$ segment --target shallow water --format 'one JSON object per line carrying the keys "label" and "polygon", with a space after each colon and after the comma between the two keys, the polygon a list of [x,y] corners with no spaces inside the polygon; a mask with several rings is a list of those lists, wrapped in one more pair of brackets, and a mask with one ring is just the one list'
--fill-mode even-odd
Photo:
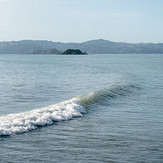
{"label": "shallow water", "polygon": [[0,157],[2,162],[102,162],[163,162],[163,83],[163,55],[156,54],[142,55],[100,55],[74,56],[42,55],[1,55],[0,56],[0,100]]}

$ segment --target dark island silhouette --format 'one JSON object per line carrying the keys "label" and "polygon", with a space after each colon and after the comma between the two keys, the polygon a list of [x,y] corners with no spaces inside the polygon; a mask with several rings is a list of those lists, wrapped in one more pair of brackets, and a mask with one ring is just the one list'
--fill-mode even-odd
{"label": "dark island silhouette", "polygon": [[60,54],[65,55],[87,55],[87,53],[85,51],[84,53],[78,49],[68,49],[62,53]]}

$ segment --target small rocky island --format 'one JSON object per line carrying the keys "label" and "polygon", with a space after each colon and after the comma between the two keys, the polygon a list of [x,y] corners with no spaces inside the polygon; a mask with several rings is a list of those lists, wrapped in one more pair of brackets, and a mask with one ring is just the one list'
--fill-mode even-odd
{"label": "small rocky island", "polygon": [[65,55],[87,55],[87,53],[85,51],[84,53],[78,49],[68,49],[62,53],[60,54]]}

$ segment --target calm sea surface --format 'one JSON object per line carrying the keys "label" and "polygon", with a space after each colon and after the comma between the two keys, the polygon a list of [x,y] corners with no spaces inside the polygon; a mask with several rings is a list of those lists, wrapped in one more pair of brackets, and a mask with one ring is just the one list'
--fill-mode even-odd
{"label": "calm sea surface", "polygon": [[74,56],[46,55],[4,55],[0,54],[0,162],[9,162],[13,163],[24,162],[42,162],[99,163],[105,162],[126,163],[163,163],[163,55],[157,54],[141,55],[100,55]]}

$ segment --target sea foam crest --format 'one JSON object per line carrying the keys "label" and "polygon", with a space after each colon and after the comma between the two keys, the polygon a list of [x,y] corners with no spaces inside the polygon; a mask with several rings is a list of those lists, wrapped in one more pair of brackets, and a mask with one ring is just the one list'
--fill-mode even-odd
{"label": "sea foam crest", "polygon": [[9,135],[13,134],[22,133],[35,129],[40,126],[43,126],[52,124],[55,122],[60,121],[69,120],[76,117],[80,117],[83,115],[82,114],[86,113],[86,109],[83,106],[79,98],[72,98],[72,99],[56,104],[46,107],[26,112],[21,113],[9,114],[4,116],[0,116],[0,136],[5,135]]}

